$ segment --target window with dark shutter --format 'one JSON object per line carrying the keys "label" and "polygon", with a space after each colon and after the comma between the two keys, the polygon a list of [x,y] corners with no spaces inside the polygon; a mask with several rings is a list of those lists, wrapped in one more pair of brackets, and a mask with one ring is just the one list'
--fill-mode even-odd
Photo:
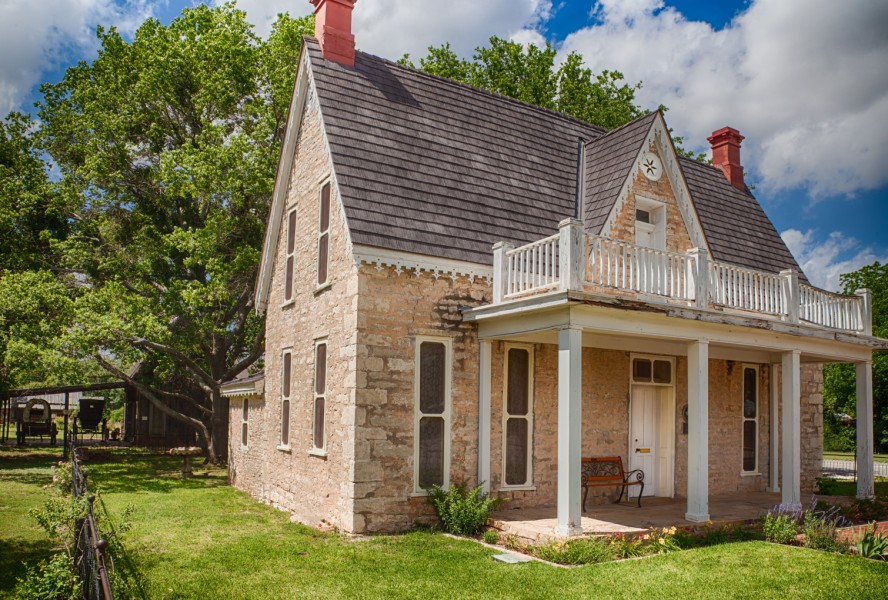
{"label": "window with dark shutter", "polygon": [[315,348],[314,404],[313,405],[313,448],[316,450],[325,450],[325,410],[326,388],[327,366],[327,346],[326,342],[317,342]]}
{"label": "window with dark shutter", "polygon": [[505,362],[506,382],[504,416],[505,447],[504,454],[504,481],[507,486],[522,486],[531,484],[531,468],[530,457],[532,430],[532,355],[529,348],[507,347]]}
{"label": "window with dark shutter", "polygon": [[320,286],[328,282],[329,229],[330,211],[330,183],[328,182],[321,187],[320,204],[318,250],[317,284]]}
{"label": "window with dark shutter", "polygon": [[756,368],[746,367],[743,370],[743,397],[742,442],[743,446],[742,455],[742,471],[749,473],[756,472],[758,468],[757,460],[758,446],[758,424],[757,420],[758,402],[758,374]]}
{"label": "window with dark shutter", "polygon": [[449,462],[447,454],[449,431],[449,397],[450,351],[448,343],[443,341],[419,340],[419,345],[417,366],[416,443],[416,478],[418,490],[427,488],[433,485],[446,486],[449,480],[448,473]]}
{"label": "window with dark shutter", "polygon": [[242,438],[241,440],[242,446],[246,447],[248,444],[248,401],[244,398],[242,409]]}
{"label": "window with dark shutter", "polygon": [[291,380],[291,371],[292,355],[289,350],[282,353],[282,370],[281,393],[281,434],[280,443],[282,447],[289,447],[289,427]]}
{"label": "window with dark shutter", "polygon": [[286,261],[285,274],[285,291],[284,298],[285,302],[293,299],[293,290],[295,271],[295,248],[296,226],[296,210],[294,209],[288,213]]}

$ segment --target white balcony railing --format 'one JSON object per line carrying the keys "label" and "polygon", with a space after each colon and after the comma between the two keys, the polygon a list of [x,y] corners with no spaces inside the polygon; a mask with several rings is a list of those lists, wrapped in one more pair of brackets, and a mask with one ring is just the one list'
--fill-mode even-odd
{"label": "white balcony railing", "polygon": [[503,242],[494,246],[494,304],[548,291],[593,291],[597,288],[609,288],[619,292],[707,309],[713,307],[796,323],[803,322],[838,330],[871,335],[872,296],[868,290],[861,290],[854,296],[835,294],[800,283],[797,272],[789,270],[774,274],[711,261],[706,250],[694,248],[684,254],[653,249],[618,240],[585,234],[579,221],[570,219],[561,222],[559,234],[516,248]]}
{"label": "white balcony railing", "polygon": [[784,287],[785,278],[778,275],[761,272],[721,263],[711,262],[709,282],[710,302],[716,305],[743,310],[774,315],[786,315]]}
{"label": "white balcony railing", "polygon": [[860,297],[835,294],[803,284],[800,287],[800,303],[799,316],[801,320],[826,327],[843,330],[860,331],[864,329],[861,311],[864,305]]}
{"label": "white balcony railing", "polygon": [[694,259],[688,255],[642,247],[622,241],[590,235],[589,242],[589,267],[587,273],[590,284],[683,300],[693,300],[693,287],[688,285],[689,275],[692,271]]}

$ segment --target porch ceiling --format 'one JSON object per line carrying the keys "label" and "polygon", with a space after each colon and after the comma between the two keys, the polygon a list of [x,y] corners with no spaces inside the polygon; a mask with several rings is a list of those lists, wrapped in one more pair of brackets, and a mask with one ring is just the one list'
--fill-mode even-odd
{"label": "porch ceiling", "polygon": [[698,340],[710,341],[710,358],[765,363],[779,362],[782,352],[800,350],[802,362],[854,362],[871,359],[872,350],[888,349],[888,341],[867,336],[848,334],[813,326],[789,324],[781,321],[743,316],[647,302],[623,301],[610,297],[572,293],[552,293],[494,307],[483,307],[466,311],[466,320],[477,322],[481,339],[497,339],[535,343],[557,343],[557,331],[566,328],[579,328],[583,330],[583,346],[655,354],[687,356],[687,343]]}

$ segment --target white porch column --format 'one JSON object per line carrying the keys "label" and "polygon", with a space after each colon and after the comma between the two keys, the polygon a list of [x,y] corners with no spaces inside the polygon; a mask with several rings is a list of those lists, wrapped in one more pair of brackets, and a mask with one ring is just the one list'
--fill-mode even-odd
{"label": "white porch column", "polygon": [[782,504],[795,508],[801,508],[800,470],[801,437],[800,422],[800,351],[794,350],[782,353],[782,367],[781,371],[782,389],[782,435],[781,442],[782,454],[781,477]]}
{"label": "white porch column", "polygon": [[558,383],[557,514],[556,533],[563,535],[573,535],[581,533],[581,490],[580,471],[581,467],[582,399],[581,391],[582,377],[582,333],[581,329],[567,328],[558,331]]}
{"label": "white porch column", "polygon": [[873,402],[872,361],[856,362],[856,417],[857,439],[856,455],[857,461],[857,498],[864,499],[870,499],[874,497],[873,431]]}
{"label": "white porch column", "polygon": [[479,407],[478,452],[478,481],[482,486],[484,493],[490,493],[490,450],[491,428],[491,400],[492,362],[492,345],[490,341],[481,340],[479,351]]}
{"label": "white porch column", "polygon": [[704,522],[709,520],[708,499],[708,355],[709,341],[694,341],[688,345],[688,483],[686,520],[694,522]]}
{"label": "white porch column", "polygon": [[780,371],[780,365],[776,363],[770,365],[770,399],[769,403],[770,417],[770,439],[769,481],[768,492],[780,492],[779,475],[779,462],[780,458],[779,447],[779,406],[778,401],[780,388],[779,387],[778,379]]}

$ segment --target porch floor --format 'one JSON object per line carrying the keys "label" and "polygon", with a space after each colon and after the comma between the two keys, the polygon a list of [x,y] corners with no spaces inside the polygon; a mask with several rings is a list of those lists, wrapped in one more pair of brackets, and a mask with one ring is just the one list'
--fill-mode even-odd
{"label": "porch floor", "polygon": [[[640,533],[654,528],[675,527],[698,527],[703,524],[686,521],[684,517],[688,502],[683,498],[644,497],[641,508],[637,507],[635,499],[628,503],[589,506],[587,511],[583,514],[581,523],[584,534],[603,535],[618,533]],[[556,508],[546,507],[518,509],[506,509],[495,512],[491,517],[492,525],[506,535],[513,535],[533,542],[550,540],[559,537],[555,534],[556,518]],[[712,524],[717,525],[756,520],[770,508],[781,502],[780,493],[754,492],[710,497],[709,508]]]}

